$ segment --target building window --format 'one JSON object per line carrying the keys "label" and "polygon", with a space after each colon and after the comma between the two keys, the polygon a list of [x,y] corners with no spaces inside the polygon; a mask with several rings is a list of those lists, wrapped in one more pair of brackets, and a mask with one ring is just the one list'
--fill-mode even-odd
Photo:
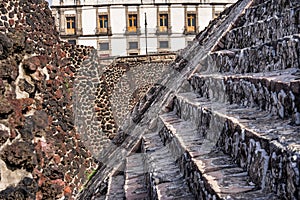
{"label": "building window", "polygon": [[132,49],[138,49],[138,42],[129,42],[129,47],[130,51]]}
{"label": "building window", "polygon": [[99,43],[100,51],[108,51],[109,49],[109,43]]}
{"label": "building window", "polygon": [[108,15],[99,15],[99,32],[107,32],[108,24]]}
{"label": "building window", "polygon": [[196,32],[196,14],[187,14],[187,32]]}
{"label": "building window", "polygon": [[75,34],[75,27],[76,29],[75,24],[75,17],[66,17],[67,26],[66,33],[69,34]]}
{"label": "building window", "polygon": [[163,48],[164,49],[169,48],[169,42],[167,41],[159,41],[159,48]]}
{"label": "building window", "polygon": [[159,31],[162,32],[167,32],[168,30],[168,14],[159,14]]}
{"label": "building window", "polygon": [[128,17],[128,25],[127,30],[130,32],[136,32],[137,30],[137,14],[129,14]]}
{"label": "building window", "polygon": [[76,45],[76,40],[68,40],[68,44],[69,43],[73,45]]}

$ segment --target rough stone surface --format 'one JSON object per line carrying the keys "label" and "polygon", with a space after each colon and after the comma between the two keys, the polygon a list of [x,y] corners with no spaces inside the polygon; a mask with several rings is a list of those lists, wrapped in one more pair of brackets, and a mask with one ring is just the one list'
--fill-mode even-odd
{"label": "rough stone surface", "polygon": [[58,34],[54,27],[54,22],[47,2],[40,0],[33,0],[27,1],[21,0],[13,1],[1,0],[0,5],[0,115],[0,139],[1,177],[0,182],[1,188],[0,199],[55,199],[64,198],[73,199],[87,180],[87,175],[97,167],[97,163],[83,143],[75,129],[73,115],[74,111],[72,101],[74,74],[90,51],[90,47],[73,46],[60,41]]}
{"label": "rough stone surface", "polygon": [[[300,120],[299,107],[299,55],[299,0],[240,0],[222,13],[184,49],[170,65],[173,69],[167,69],[160,80],[139,100],[126,120],[121,124],[122,134],[128,135],[120,144],[109,149],[102,154],[107,167],[101,167],[78,198],[83,199],[94,197],[110,175],[125,166],[125,174],[130,174],[129,166],[136,169],[135,183],[125,179],[125,196],[132,198],[139,194],[136,190],[142,187],[140,199],[174,199],[182,194],[185,199],[273,199],[299,199],[300,150],[299,129]],[[145,159],[141,168],[135,166],[142,160],[138,156],[142,151]],[[148,194],[143,190],[148,187]],[[144,177],[140,174],[144,170]],[[106,190],[110,190],[109,184]]]}

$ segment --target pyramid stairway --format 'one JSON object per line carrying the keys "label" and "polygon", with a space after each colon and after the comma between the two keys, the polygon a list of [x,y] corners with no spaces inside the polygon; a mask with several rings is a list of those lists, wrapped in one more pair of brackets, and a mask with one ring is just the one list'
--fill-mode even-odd
{"label": "pyramid stairway", "polygon": [[186,82],[176,90],[155,119],[155,127],[150,123],[148,130],[140,129],[138,148],[130,152],[123,163],[118,165],[116,173],[111,173],[108,178],[107,191],[94,195],[91,199],[246,199],[266,200],[275,199],[300,199],[300,39],[300,5],[299,0],[253,0],[248,6],[208,53],[194,68],[190,67]]}

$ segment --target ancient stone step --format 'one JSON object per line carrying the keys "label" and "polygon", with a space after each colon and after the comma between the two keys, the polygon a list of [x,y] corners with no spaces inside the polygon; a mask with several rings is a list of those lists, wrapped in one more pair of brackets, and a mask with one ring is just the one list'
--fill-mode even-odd
{"label": "ancient stone step", "polygon": [[250,7],[246,9],[245,14],[243,17],[246,25],[262,20],[265,20],[270,17],[275,16],[279,16],[284,13],[289,11],[289,9],[299,6],[299,1],[297,0],[287,0],[289,1],[283,0],[255,0]]}
{"label": "ancient stone step", "polygon": [[[269,194],[263,195],[262,191],[257,190],[255,183],[252,182],[246,170],[245,170],[238,166],[230,156],[215,148],[215,142],[199,134],[191,122],[185,121],[181,119],[173,112],[159,116],[165,125],[165,129],[160,133],[166,142],[173,143],[172,148],[174,155],[178,157],[180,168],[184,171],[190,186],[198,199],[204,196],[208,197],[210,199],[253,199],[253,197],[260,197],[260,199],[275,199],[275,195]],[[178,152],[182,152],[182,154],[178,154]]]}
{"label": "ancient stone step", "polygon": [[145,134],[143,138],[143,149],[147,156],[148,170],[150,177],[150,181],[151,199],[182,199],[191,200],[195,198],[189,190],[189,188],[183,176],[175,162],[175,158],[173,158],[171,153],[168,148],[164,146],[157,132],[155,133]]}
{"label": "ancient stone step", "polygon": [[147,173],[144,168],[145,158],[144,154],[140,153],[134,153],[133,155],[129,156],[126,158],[125,183],[124,187],[126,199],[131,200],[140,200],[144,199],[145,200],[150,199],[146,181],[147,179]]}
{"label": "ancient stone step", "polygon": [[216,51],[210,54],[210,62],[208,68],[211,71],[223,72],[242,73],[254,73],[278,70],[290,68],[299,68],[300,64],[299,62],[300,50],[300,34],[295,34],[267,43],[261,44],[256,46],[239,49],[233,49]]}
{"label": "ancient stone step", "polygon": [[201,97],[205,97],[214,101],[228,102],[229,104],[235,103],[241,105],[260,108],[274,114],[286,119],[290,118],[293,124],[300,125],[300,80],[300,69],[290,68],[291,69],[281,70],[275,72],[271,72],[250,74],[222,74],[218,73],[208,74],[202,74],[196,73],[191,76],[190,82],[193,88]]}
{"label": "ancient stone step", "polygon": [[195,93],[185,93],[177,94],[174,103],[174,111],[182,120],[190,120],[191,124],[195,124],[199,133],[207,138],[229,155],[244,169],[246,169],[252,180],[258,186],[286,195],[288,199],[299,198],[297,191],[299,176],[299,172],[296,166],[300,166],[300,144],[299,137],[300,130],[298,126],[290,126],[290,120],[284,120],[272,115],[267,112],[253,108],[249,108],[232,104],[233,105],[217,102],[213,102],[205,98],[200,98]]}
{"label": "ancient stone step", "polygon": [[124,185],[125,180],[124,179],[124,175],[117,175],[115,176],[111,176],[108,185],[108,189],[105,200],[111,200],[124,199],[125,195],[123,187]]}
{"label": "ancient stone step", "polygon": [[279,39],[289,35],[298,34],[300,29],[299,24],[300,7],[296,7],[288,10],[279,16],[275,16],[248,24],[244,24],[242,27],[238,27],[233,29],[228,32],[222,42],[224,45],[224,49],[233,49],[235,48],[240,49],[248,47],[254,46],[265,43],[278,40]]}

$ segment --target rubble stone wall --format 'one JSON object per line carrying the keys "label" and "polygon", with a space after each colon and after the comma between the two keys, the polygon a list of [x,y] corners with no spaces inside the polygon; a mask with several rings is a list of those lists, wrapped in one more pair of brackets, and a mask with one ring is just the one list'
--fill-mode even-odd
{"label": "rubble stone wall", "polygon": [[54,23],[48,3],[42,0],[0,0],[0,118],[0,133],[1,137],[0,150],[0,168],[1,172],[0,187],[0,199],[58,199],[64,197],[72,199],[87,180],[87,176],[97,165],[91,154],[84,145],[74,127],[73,92],[73,83],[76,70],[87,56],[91,50],[85,47],[73,46],[60,41]]}
{"label": "rubble stone wall", "polygon": [[213,63],[211,63],[211,71],[227,72],[242,73],[261,72],[279,70],[290,68],[299,68],[299,56],[300,48],[298,44],[299,39],[299,34],[295,34],[297,35],[288,36],[275,41],[264,44],[260,44],[256,46],[252,47],[248,47],[243,49],[237,49],[223,50],[217,51],[210,55]]}
{"label": "rubble stone wall", "polygon": [[130,112],[136,103],[156,81],[160,78],[161,74],[165,71],[169,63],[174,60],[175,56],[174,54],[154,55],[134,57],[122,57],[118,58],[111,64],[102,68],[97,67],[99,64],[96,55],[92,56],[83,63],[77,73],[75,84],[76,86],[76,92],[74,98],[74,105],[76,112],[76,125],[79,132],[83,133],[82,138],[95,157],[98,158],[103,149],[119,142],[122,133],[119,126]]}

